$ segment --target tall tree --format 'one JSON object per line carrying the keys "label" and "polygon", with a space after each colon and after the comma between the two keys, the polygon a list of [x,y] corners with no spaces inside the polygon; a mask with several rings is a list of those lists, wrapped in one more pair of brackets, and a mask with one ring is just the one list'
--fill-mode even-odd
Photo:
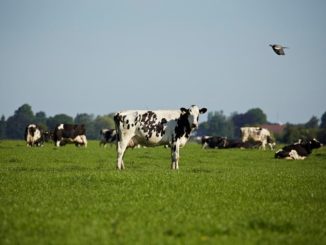
{"label": "tall tree", "polygon": [[318,128],[319,122],[318,118],[315,116],[314,116],[304,125],[306,129],[307,128]]}
{"label": "tall tree", "polygon": [[0,121],[0,139],[5,139],[6,137],[6,122],[5,117],[6,116],[2,115]]}
{"label": "tall tree", "polygon": [[207,123],[204,123],[200,124],[198,132],[199,135],[213,135],[224,136],[233,137],[233,125],[232,121],[223,114],[223,111],[214,111],[216,112],[211,112],[208,114],[208,118]]}
{"label": "tall tree", "polygon": [[31,106],[27,104],[24,104],[16,110],[13,116],[9,117],[7,121],[6,132],[7,137],[13,139],[23,139],[26,126],[29,124],[34,122],[34,115]]}
{"label": "tall tree", "polygon": [[39,125],[43,127],[43,129],[47,130],[47,123],[46,125],[47,120],[46,113],[42,111],[38,112],[35,115],[35,117],[34,122]]}
{"label": "tall tree", "polygon": [[246,113],[237,114],[236,112],[231,115],[231,119],[234,125],[234,135],[237,137],[241,136],[240,135],[240,128],[244,126],[256,126],[267,123],[267,117],[265,113],[259,108],[251,108],[253,109],[249,109]]}
{"label": "tall tree", "polygon": [[318,135],[317,134],[318,141],[319,139],[321,143],[326,144],[326,112],[324,112],[324,113],[321,117],[321,122],[319,126]]}
{"label": "tall tree", "polygon": [[267,117],[265,113],[259,108],[255,108],[248,110],[245,114],[245,124],[250,125],[258,125],[265,124],[267,121]]}
{"label": "tall tree", "polygon": [[324,112],[324,113],[321,117],[320,129],[321,128],[326,129],[326,112]]}
{"label": "tall tree", "polygon": [[52,130],[59,124],[65,123],[68,124],[73,124],[74,122],[73,118],[71,116],[64,114],[58,114],[53,117],[49,117],[47,120],[47,123],[48,129]]}
{"label": "tall tree", "polygon": [[292,143],[296,142],[300,139],[307,139],[316,138],[317,136],[317,129],[315,128],[308,128],[301,124],[295,125],[291,124],[287,124],[284,130],[282,141],[282,142],[287,143]]}
{"label": "tall tree", "polygon": [[110,115],[97,116],[94,123],[95,123],[95,126],[98,131],[102,129],[110,129],[115,128],[115,124],[113,119],[113,115],[109,114]]}
{"label": "tall tree", "polygon": [[82,124],[85,126],[86,130],[86,134],[87,138],[91,139],[95,139],[97,135],[95,134],[94,121],[94,115],[85,113],[80,113],[82,114],[77,114],[74,120],[75,123],[78,124]]}

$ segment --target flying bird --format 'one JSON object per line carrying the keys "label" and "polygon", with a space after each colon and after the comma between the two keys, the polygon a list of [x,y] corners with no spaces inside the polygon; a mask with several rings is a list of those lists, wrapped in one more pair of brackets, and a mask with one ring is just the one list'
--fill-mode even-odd
{"label": "flying bird", "polygon": [[289,47],[285,47],[281,45],[277,44],[271,44],[268,46],[271,46],[274,51],[277,55],[285,55],[284,49]]}

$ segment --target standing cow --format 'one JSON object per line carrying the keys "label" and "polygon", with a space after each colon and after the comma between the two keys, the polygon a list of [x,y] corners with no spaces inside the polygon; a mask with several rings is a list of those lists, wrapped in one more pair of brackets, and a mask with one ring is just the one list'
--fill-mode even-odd
{"label": "standing cow", "polygon": [[193,105],[189,109],[183,108],[179,110],[165,110],[149,111],[141,110],[125,111],[117,113],[114,118],[117,132],[117,169],[124,169],[124,165],[123,158],[126,148],[139,144],[146,146],[169,145],[171,148],[172,158],[171,169],[178,169],[179,167],[178,163],[179,159],[179,148],[185,145],[189,138],[192,131],[198,127],[199,115],[204,113],[208,110],[204,108],[199,109],[197,106]]}
{"label": "standing cow", "polygon": [[27,145],[32,147],[35,146],[43,146],[44,142],[44,132],[42,128],[38,125],[34,124],[30,124],[26,127],[25,132],[25,138]]}
{"label": "standing cow", "polygon": [[101,129],[100,132],[100,143],[99,143],[101,147],[103,145],[105,148],[106,144],[107,144],[115,142],[117,137],[117,134],[115,129]]}
{"label": "standing cow", "polygon": [[275,144],[272,139],[269,130],[264,128],[258,127],[242,127],[240,128],[241,134],[241,138],[242,142],[246,142],[250,140],[261,142],[261,146],[264,151],[266,148],[267,143],[272,151]]}
{"label": "standing cow", "polygon": [[55,144],[57,147],[62,146],[68,143],[75,143],[76,146],[80,146],[82,145],[86,147],[87,147],[86,129],[85,129],[84,125],[66,124],[60,124],[55,127],[53,134],[53,140]]}

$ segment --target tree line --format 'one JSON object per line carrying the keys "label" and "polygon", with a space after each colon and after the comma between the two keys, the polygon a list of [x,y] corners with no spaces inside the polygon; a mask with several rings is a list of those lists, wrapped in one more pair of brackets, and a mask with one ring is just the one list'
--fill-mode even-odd
{"label": "tree line", "polygon": [[[98,139],[100,130],[104,128],[114,128],[114,121],[113,119],[114,113],[95,116],[92,114],[83,113],[77,114],[74,118],[65,114],[58,114],[52,117],[47,117],[46,113],[42,111],[35,113],[32,111],[32,107],[28,104],[24,104],[16,110],[12,116],[6,119],[3,115],[0,120],[0,139],[23,139],[26,126],[32,123],[40,125],[45,130],[53,130],[55,126],[61,123],[78,124],[84,124],[87,130],[87,139]],[[212,111],[208,113],[207,121],[201,123],[197,131],[197,135],[211,135],[226,136],[230,138],[236,138],[240,137],[240,128],[244,126],[259,126],[269,124],[266,114],[259,108],[253,108],[244,113],[233,113],[229,116],[224,115],[223,111]],[[318,138],[322,143],[326,143],[326,112],[320,117],[320,121],[315,115],[307,122],[303,124],[293,124],[287,123],[282,132],[278,134],[274,134],[276,141],[282,143],[291,143],[301,138]]]}
{"label": "tree line", "polygon": [[43,129],[49,131],[54,129],[56,125],[63,123],[72,124],[84,124],[86,128],[86,134],[87,138],[92,139],[99,139],[99,131],[104,128],[114,128],[114,122],[113,118],[114,114],[102,115],[101,117],[100,115],[95,117],[93,114],[89,114],[85,113],[77,114],[74,118],[68,115],[64,114],[58,114],[52,117],[47,117],[45,112],[41,111],[34,114],[32,108],[29,104],[24,104],[15,111],[13,116],[8,117],[7,121],[3,115],[0,120],[0,139],[23,139],[26,126],[31,123],[40,125]]}

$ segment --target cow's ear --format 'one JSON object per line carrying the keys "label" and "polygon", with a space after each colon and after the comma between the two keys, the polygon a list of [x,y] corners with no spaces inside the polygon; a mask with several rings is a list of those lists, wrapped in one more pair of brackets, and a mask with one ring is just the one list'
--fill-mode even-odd
{"label": "cow's ear", "polygon": [[204,114],[207,110],[207,108],[202,108],[199,110],[200,114]]}
{"label": "cow's ear", "polygon": [[188,110],[187,109],[182,107],[181,109],[180,107],[180,110],[182,113],[183,114],[187,113]]}

